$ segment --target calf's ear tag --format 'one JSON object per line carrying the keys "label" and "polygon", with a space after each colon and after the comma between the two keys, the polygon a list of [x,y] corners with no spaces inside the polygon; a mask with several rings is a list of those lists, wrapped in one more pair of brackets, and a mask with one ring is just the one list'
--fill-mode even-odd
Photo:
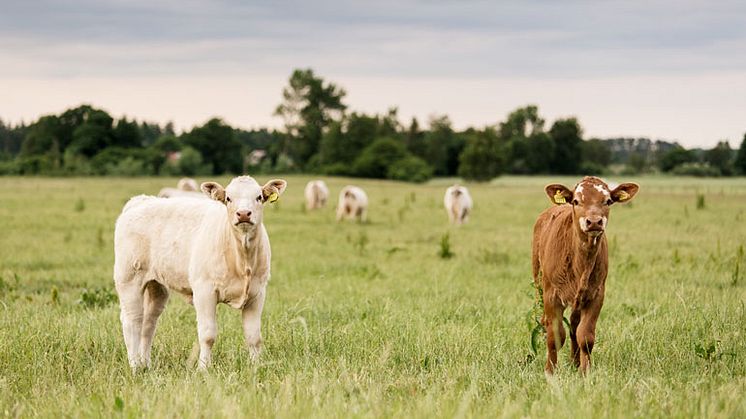
{"label": "calf's ear tag", "polygon": [[276,192],[272,192],[269,197],[268,200],[270,203],[273,203],[277,201],[279,197],[278,193]]}
{"label": "calf's ear tag", "polygon": [[618,197],[619,201],[625,201],[629,199],[630,195],[625,191],[620,191]]}
{"label": "calf's ear tag", "polygon": [[564,196],[560,190],[557,190],[555,193],[553,198],[554,198],[555,203],[559,204],[563,204],[566,203],[566,200]]}

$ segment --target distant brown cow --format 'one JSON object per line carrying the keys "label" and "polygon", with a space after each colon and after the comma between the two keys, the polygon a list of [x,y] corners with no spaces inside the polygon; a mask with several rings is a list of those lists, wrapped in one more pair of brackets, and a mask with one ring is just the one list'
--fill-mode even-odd
{"label": "distant brown cow", "polygon": [[608,264],[607,240],[604,234],[611,205],[617,202],[626,202],[632,199],[640,188],[635,183],[624,183],[611,190],[605,182],[595,177],[585,177],[572,191],[563,185],[553,184],[546,186],[545,190],[551,201],[556,205],[542,212],[535,223],[532,248],[533,277],[537,287],[541,287],[543,294],[544,312],[542,322],[547,332],[547,358],[545,371],[551,375],[557,363],[557,352],[565,342],[565,332],[562,319],[565,307],[572,306],[570,320],[571,360],[584,374],[589,370],[591,353],[594,345],[596,323],[603,304]]}

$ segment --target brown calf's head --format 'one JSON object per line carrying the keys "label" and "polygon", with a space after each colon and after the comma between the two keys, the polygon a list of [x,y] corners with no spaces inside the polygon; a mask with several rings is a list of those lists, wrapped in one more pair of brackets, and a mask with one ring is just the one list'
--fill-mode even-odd
{"label": "brown calf's head", "polygon": [[545,190],[551,201],[556,205],[569,204],[573,206],[573,218],[580,233],[595,237],[599,236],[605,231],[609,214],[610,206],[618,202],[629,202],[639,190],[639,186],[634,183],[623,183],[611,190],[607,184],[599,178],[591,176],[586,176],[571,190],[560,184],[551,184],[546,186]]}
{"label": "brown calf's head", "polygon": [[255,230],[256,226],[262,223],[263,215],[263,207],[266,202],[275,202],[284,191],[287,185],[285,180],[277,179],[271,180],[261,187],[251,176],[242,176],[234,178],[225,188],[215,182],[206,182],[201,185],[201,190],[212,199],[222,203],[226,206],[230,223],[238,230],[244,233]]}

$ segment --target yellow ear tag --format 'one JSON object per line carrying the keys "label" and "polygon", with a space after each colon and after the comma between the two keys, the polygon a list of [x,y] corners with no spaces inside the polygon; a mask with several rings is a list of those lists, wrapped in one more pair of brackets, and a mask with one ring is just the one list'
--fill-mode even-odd
{"label": "yellow ear tag", "polygon": [[625,191],[620,191],[618,197],[619,201],[625,201],[629,199],[630,197],[630,195]]}
{"label": "yellow ear tag", "polygon": [[565,198],[560,190],[558,190],[555,192],[554,199],[555,203],[559,204],[563,204],[566,203],[566,199]]}
{"label": "yellow ear tag", "polygon": [[268,200],[270,203],[273,203],[278,200],[279,196],[277,192],[272,192],[269,197]]}

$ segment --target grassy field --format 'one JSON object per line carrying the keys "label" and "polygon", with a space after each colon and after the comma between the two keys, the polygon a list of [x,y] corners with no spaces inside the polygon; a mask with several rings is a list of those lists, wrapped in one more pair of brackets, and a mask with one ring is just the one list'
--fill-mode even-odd
{"label": "grassy field", "polygon": [[[500,178],[491,184],[469,184],[476,208],[467,226],[450,228],[441,201],[446,179],[423,185],[329,178],[334,203],[321,212],[307,213],[301,208],[306,177],[288,176],[288,191],[264,216],[273,246],[273,273],[264,314],[265,351],[261,360],[252,365],[243,347],[239,312],[222,305],[219,310],[219,334],[210,373],[198,374],[189,363],[194,357],[196,327],[193,308],[175,294],[159,323],[153,349],[153,369],[132,375],[127,364],[112,279],[114,222],[126,198],[176,184],[175,178],[101,179],[0,178],[0,416],[98,417],[111,415],[165,417],[625,417],[746,417],[746,180],[737,179],[638,178],[642,190],[630,205],[613,207],[608,232],[611,259],[605,306],[598,326],[593,371],[585,380],[568,365],[568,345],[563,349],[559,371],[553,380],[544,379],[544,347],[533,361],[529,343],[534,297],[530,273],[530,239],[535,216],[549,205],[542,186],[557,179],[572,187],[578,178]],[[333,208],[338,190],[350,181],[365,188],[371,199],[369,224],[335,223]],[[448,233],[453,258],[440,258],[441,240]]]}

